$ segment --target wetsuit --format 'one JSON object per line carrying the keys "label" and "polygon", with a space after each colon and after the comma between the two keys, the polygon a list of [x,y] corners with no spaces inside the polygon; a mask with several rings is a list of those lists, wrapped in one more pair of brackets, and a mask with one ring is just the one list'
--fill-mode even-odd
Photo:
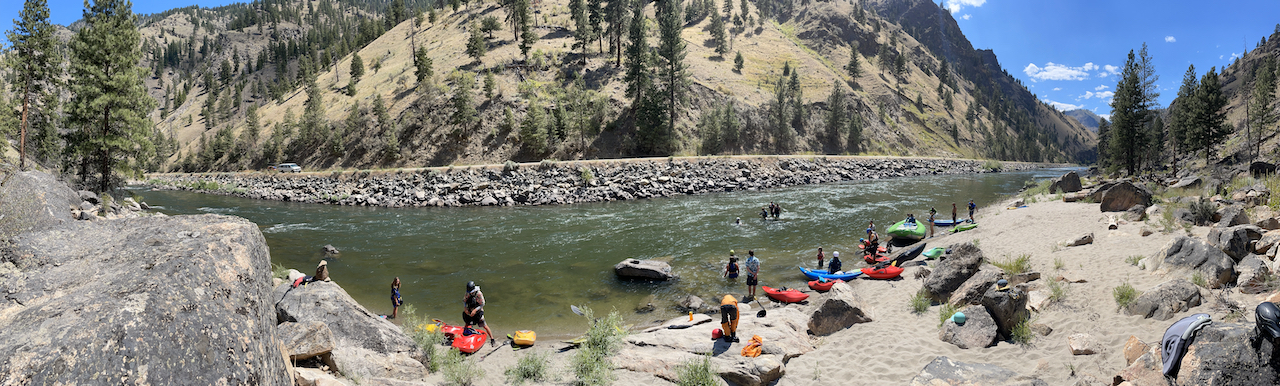
{"label": "wetsuit", "polygon": [[829,273],[833,274],[840,271],[842,267],[842,263],[838,257],[833,257],[830,262],[828,268]]}

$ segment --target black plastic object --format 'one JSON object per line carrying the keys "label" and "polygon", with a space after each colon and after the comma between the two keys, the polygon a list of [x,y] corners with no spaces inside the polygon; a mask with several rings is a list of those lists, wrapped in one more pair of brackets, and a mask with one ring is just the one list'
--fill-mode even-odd
{"label": "black plastic object", "polygon": [[1273,340],[1280,337],[1280,309],[1274,303],[1268,302],[1263,302],[1258,305],[1255,310],[1256,320],[1256,324],[1259,334]]}

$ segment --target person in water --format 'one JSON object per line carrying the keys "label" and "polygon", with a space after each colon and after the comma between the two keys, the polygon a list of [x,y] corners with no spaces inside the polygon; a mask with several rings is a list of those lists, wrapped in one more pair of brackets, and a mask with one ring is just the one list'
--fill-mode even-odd
{"label": "person in water", "polygon": [[929,237],[934,237],[934,224],[937,213],[935,209],[931,207],[928,220],[929,224]]}
{"label": "person in water", "polygon": [[817,254],[818,266],[819,269],[823,268],[824,262],[824,255],[823,248],[819,246]]}
{"label": "person in water", "polygon": [[396,276],[391,284],[391,299],[393,306],[393,311],[389,318],[392,319],[396,318],[398,314],[398,309],[403,303],[401,295],[399,291],[401,283],[400,279]]}
{"label": "person in water", "polygon": [[772,204],[772,215],[775,219],[779,218],[782,211],[780,204]]}
{"label": "person in water", "polygon": [[756,291],[756,287],[758,284],[758,277],[760,261],[754,254],[753,249],[748,251],[749,256],[745,263],[747,270],[747,278],[746,283],[749,288],[749,292],[748,299],[754,299]]}
{"label": "person in water", "polygon": [[769,214],[768,210],[766,207],[762,207],[760,213],[760,217],[761,215],[762,219],[767,219]]}
{"label": "person in water", "polygon": [[971,200],[973,199],[969,200],[968,206],[969,222],[971,223],[975,222],[974,218],[974,214],[976,209],[976,204]]}
{"label": "person in water", "polygon": [[735,225],[741,225],[741,219],[740,217],[736,217],[735,221]]}
{"label": "person in water", "polygon": [[829,264],[828,272],[831,274],[834,274],[841,271],[842,267],[842,263],[839,258],[839,252],[833,252],[832,258]]}
{"label": "person in water", "polygon": [[722,325],[722,339],[726,342],[739,342],[736,332],[740,316],[739,312],[737,299],[730,295],[725,295],[722,299],[721,305]]}
{"label": "person in water", "polygon": [[739,275],[739,271],[738,258],[734,255],[734,251],[731,249],[729,261],[722,275],[723,277],[731,279],[736,279]]}
{"label": "person in water", "polygon": [[464,309],[463,318],[465,327],[469,327],[473,325],[477,325],[483,328],[490,338],[490,344],[495,345],[496,341],[484,318],[484,312],[483,308],[486,302],[479,286],[472,281],[466,282],[466,295],[464,295]]}

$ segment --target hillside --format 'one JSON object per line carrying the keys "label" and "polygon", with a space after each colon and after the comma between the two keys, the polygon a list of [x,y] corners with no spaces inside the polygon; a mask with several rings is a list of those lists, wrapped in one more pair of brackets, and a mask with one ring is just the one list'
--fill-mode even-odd
{"label": "hillside", "polygon": [[1063,114],[1074,119],[1087,129],[1094,133],[1096,133],[1098,129],[1101,117],[1089,110],[1081,109],[1075,109],[1073,110],[1065,111]]}
{"label": "hillside", "polygon": [[[1248,162],[1253,160],[1256,152],[1262,161],[1276,162],[1276,149],[1280,147],[1280,138],[1276,137],[1278,126],[1275,120],[1260,128],[1261,136],[1261,145],[1257,148],[1250,147],[1259,137],[1257,129],[1250,126],[1246,119],[1256,82],[1261,71],[1272,71],[1272,76],[1280,75],[1280,65],[1275,64],[1280,58],[1280,28],[1274,34],[1264,37],[1253,50],[1245,53],[1230,65],[1219,69],[1223,93],[1227,96],[1229,102],[1226,107],[1227,123],[1236,129],[1223,146],[1219,153],[1228,163]],[[1276,111],[1280,106],[1273,102],[1270,108],[1273,117],[1280,113]],[[1280,90],[1272,90],[1273,95],[1280,95]],[[1207,69],[1197,69],[1199,74],[1203,74]],[[1246,140],[1253,137],[1254,141]]]}
{"label": "hillside", "polygon": [[[464,53],[470,24],[489,16],[506,21],[507,9],[496,3],[471,3],[455,11],[441,7],[434,23],[407,17],[382,33],[379,20],[388,11],[354,3],[276,1],[154,15],[143,22],[144,48],[154,52],[177,41],[188,56],[175,59],[161,50],[160,76],[147,80],[161,107],[153,115],[158,131],[174,139],[159,169],[192,171],[258,168],[287,159],[311,168],[412,166],[554,159],[603,158],[644,155],[637,145],[638,129],[621,67],[616,67],[607,42],[590,44],[585,57],[575,46],[567,0],[545,0],[534,5],[537,40],[526,63],[507,23],[488,40],[488,53],[477,63]],[[715,154],[787,153],[838,154],[855,153],[1084,162],[1092,161],[1095,134],[1038,100],[1002,68],[991,51],[974,49],[946,10],[929,1],[874,1],[859,5],[842,2],[794,3],[793,8],[765,0],[747,5],[754,26],[731,28],[732,50],[745,58],[741,72],[733,70],[733,53],[720,57],[710,46],[709,17],[686,24],[682,34],[687,47],[689,95],[677,118],[672,154],[707,153],[708,129],[698,127],[703,115],[732,100],[738,127]],[[793,122],[795,141],[782,141],[772,120],[776,86],[785,65],[797,70],[804,115]],[[851,113],[861,118],[863,141],[853,147],[844,131],[828,133],[824,124],[833,87],[848,96]],[[461,79],[472,80],[471,102],[478,120],[455,124],[453,97]],[[314,125],[304,124],[307,74],[314,74],[324,120]],[[435,75],[421,83],[415,81],[412,45],[426,47]],[[544,146],[534,146],[520,132],[532,109],[547,138]],[[352,54],[356,47],[367,71],[348,96]],[[853,47],[857,50],[863,73],[854,79],[843,68]],[[258,106],[259,134],[246,135],[248,106]],[[489,99],[482,92],[486,72],[492,73],[496,92]],[[653,3],[648,5],[650,45],[656,45]],[[898,74],[889,63],[900,54],[907,59]],[[379,97],[388,111],[380,120],[373,106]],[[249,14],[282,14],[277,19],[245,17]],[[320,40],[334,43],[318,50]]]}

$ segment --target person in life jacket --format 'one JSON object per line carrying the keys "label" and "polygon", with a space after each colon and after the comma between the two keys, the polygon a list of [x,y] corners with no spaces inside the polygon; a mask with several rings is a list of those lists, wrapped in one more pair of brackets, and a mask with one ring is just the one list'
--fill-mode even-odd
{"label": "person in life jacket", "polygon": [[738,263],[738,258],[734,255],[734,251],[731,250],[730,255],[729,261],[722,275],[723,277],[731,279],[736,279],[739,275],[740,270]]}
{"label": "person in life jacket", "polygon": [[842,267],[842,263],[839,258],[839,252],[833,252],[833,256],[828,266],[828,272],[832,274],[841,271]]}
{"label": "person in life jacket", "polygon": [[477,325],[483,328],[490,338],[490,344],[494,346],[496,341],[493,334],[485,321],[483,308],[485,304],[485,300],[479,286],[472,281],[468,281],[466,285],[467,294],[464,297],[464,310],[463,317],[465,326],[469,327],[473,325]]}
{"label": "person in life jacket", "polygon": [[740,315],[739,316],[738,301],[731,295],[725,295],[722,299],[721,305],[722,325],[722,338],[727,342],[739,342],[736,333]]}

